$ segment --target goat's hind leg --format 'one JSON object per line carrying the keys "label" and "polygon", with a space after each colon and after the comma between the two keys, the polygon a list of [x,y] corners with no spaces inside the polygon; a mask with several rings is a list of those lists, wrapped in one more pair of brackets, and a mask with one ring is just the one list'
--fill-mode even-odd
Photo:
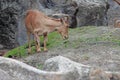
{"label": "goat's hind leg", "polygon": [[44,36],[44,50],[45,52],[48,51],[47,46],[46,48],[48,38],[47,37],[47,33],[46,33],[42,36]]}
{"label": "goat's hind leg", "polygon": [[34,35],[35,39],[36,51],[39,52],[41,52],[40,44],[40,40],[39,35],[35,34],[34,33],[35,37]]}

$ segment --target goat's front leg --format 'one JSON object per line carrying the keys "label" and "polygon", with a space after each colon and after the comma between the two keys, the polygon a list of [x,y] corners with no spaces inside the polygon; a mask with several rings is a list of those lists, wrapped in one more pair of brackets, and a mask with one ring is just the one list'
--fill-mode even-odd
{"label": "goat's front leg", "polygon": [[47,46],[46,48],[48,38],[47,33],[44,33],[43,37],[44,35],[44,51],[48,51]]}
{"label": "goat's front leg", "polygon": [[35,40],[36,44],[35,42],[36,46],[36,51],[39,52],[41,51],[40,44],[40,40],[39,35],[35,34],[34,33],[35,37]]}

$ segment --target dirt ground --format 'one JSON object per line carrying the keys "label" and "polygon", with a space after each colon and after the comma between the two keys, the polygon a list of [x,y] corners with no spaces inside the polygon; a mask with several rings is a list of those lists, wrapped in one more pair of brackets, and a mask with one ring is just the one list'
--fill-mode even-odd
{"label": "dirt ground", "polygon": [[[111,42],[107,41],[101,41],[97,42],[91,42],[89,43],[85,42],[78,44],[78,46],[74,48],[67,48],[57,47],[48,51],[49,52],[44,52],[33,54],[25,58],[19,59],[21,61],[26,63],[30,65],[38,68],[38,65],[40,65],[44,64],[45,60],[46,60],[53,57],[60,55],[68,58],[76,62],[80,63],[94,67],[102,68],[103,70],[108,71],[116,72],[120,72],[120,45],[119,47],[118,43]],[[90,37],[97,36],[104,33],[111,31],[116,31],[110,28],[104,28],[106,27],[100,28],[98,26],[97,31],[98,32],[100,32],[96,35],[97,34],[89,36],[88,34],[89,33],[87,33],[83,35],[79,35],[74,36],[73,37],[74,33],[71,35],[69,36],[72,36],[68,39],[71,41],[75,40],[73,39],[78,39],[79,37],[80,36],[84,36],[88,35],[87,37]],[[118,32],[120,31],[119,29]]]}

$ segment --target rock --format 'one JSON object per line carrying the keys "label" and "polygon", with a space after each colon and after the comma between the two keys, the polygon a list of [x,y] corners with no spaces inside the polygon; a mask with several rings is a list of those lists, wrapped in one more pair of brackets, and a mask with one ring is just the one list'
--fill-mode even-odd
{"label": "rock", "polygon": [[92,68],[90,71],[89,76],[90,80],[120,80],[120,73],[118,72],[113,72],[105,71],[99,68]]}
{"label": "rock", "polygon": [[110,79],[111,80],[120,80],[120,72],[106,72],[108,76]]}
{"label": "rock", "polygon": [[44,65],[44,70],[47,71],[61,72],[65,73],[63,72],[68,72],[69,74],[70,75],[65,77],[69,77],[65,80],[120,80],[120,73],[118,72],[112,72],[104,71],[103,69],[97,68],[92,67],[78,63],[75,62],[70,60],[67,58],[60,56],[56,56],[58,57],[54,57],[47,60],[46,61]]}
{"label": "rock", "polygon": [[59,14],[60,13],[69,14],[70,18],[69,20],[70,22],[70,28],[72,28],[77,27],[77,23],[76,16],[77,10],[78,8],[76,7],[78,7],[75,1],[74,3],[72,0],[61,0],[63,1],[59,0],[55,1],[57,0],[45,0],[43,1],[44,0],[40,1],[41,5],[42,3],[44,7],[50,10],[54,10],[52,12],[46,11],[48,12],[47,15],[49,12],[49,15],[56,14],[56,13]]}
{"label": "rock", "polygon": [[96,26],[107,25],[107,11],[109,7],[108,8],[108,3],[104,0],[85,0],[87,1],[83,0],[59,0],[55,1],[57,0],[44,0],[46,1],[41,2],[45,4],[43,5],[48,7],[45,7],[53,10],[57,12],[55,13],[60,13],[60,12],[62,13],[69,14],[70,18],[70,27],[73,28],[79,26],[95,25],[96,25]]}
{"label": "rock", "polygon": [[3,49],[3,45],[0,44],[0,49]]}
{"label": "rock", "polygon": [[[67,72],[71,75],[68,76],[68,80],[88,80],[88,78],[89,72],[91,67],[83,65],[84,64],[80,64],[72,61],[66,58],[61,56],[56,56],[58,57],[51,58],[46,61],[44,65],[44,70],[47,71],[64,72],[62,73]],[[73,74],[70,74],[71,73]]]}
{"label": "rock", "polygon": [[104,70],[100,69],[91,69],[90,74],[89,73],[90,80],[110,80],[109,76],[108,75]]}
{"label": "rock", "polygon": [[70,27],[73,28],[79,26],[95,25],[98,26],[103,25],[107,25],[107,14],[106,16],[108,8],[107,7],[107,2],[104,1],[106,0],[91,0],[93,1],[89,0],[85,1],[84,0],[80,1],[76,0],[61,0],[63,1],[59,0],[61,1],[57,0],[58,1],[54,0],[44,0],[46,1],[41,2],[43,1],[40,2],[43,3],[45,8],[48,8],[53,10],[54,11],[56,12],[54,13],[62,13],[69,14],[70,18]]}
{"label": "rock", "polygon": [[[79,74],[80,76],[84,76],[85,78],[86,76],[84,76],[83,74],[80,74],[78,73],[78,71],[77,71],[79,69],[79,70],[82,70],[82,71],[79,72],[82,73],[82,71],[83,71],[83,73],[87,73],[88,72],[88,69],[86,69],[87,67],[81,64],[79,65],[78,63],[71,62],[69,59],[66,59],[67,61],[70,61],[70,63],[74,63],[75,65],[78,65],[76,68],[75,67],[73,67],[74,65],[73,64],[70,64],[70,66],[69,65],[67,65],[66,67],[60,67],[63,68],[63,69],[61,69],[61,71],[42,71],[42,70],[39,70],[35,68],[21,62],[17,61],[13,59],[5,58],[4,57],[0,57],[0,69],[6,72],[8,75],[13,76],[13,78],[17,79],[17,80],[79,80]],[[67,62],[65,62],[65,64],[64,63],[59,65],[59,66],[65,65]],[[70,70],[67,70],[67,66],[70,67],[68,69],[70,69]],[[64,60],[64,58],[61,57]],[[62,70],[65,70],[65,71],[62,71]],[[66,68],[66,69],[64,69],[64,68]],[[73,70],[75,70],[74,72]],[[78,67],[78,66],[80,66]],[[81,67],[81,66],[83,66]],[[59,58],[59,57],[58,57]],[[89,68],[89,67],[88,67]],[[71,68],[72,68],[72,69]],[[75,69],[74,68],[75,68]],[[48,70],[48,69],[47,69]],[[84,70],[84,71],[83,70]],[[1,76],[1,75],[0,75]],[[8,79],[9,80],[9,79]],[[86,79],[85,80],[86,80]]]}
{"label": "rock", "polygon": [[74,28],[78,26],[77,19],[77,15],[79,8],[77,2],[74,1],[70,1],[72,2],[63,6],[62,7],[62,12],[69,15],[70,28]]}
{"label": "rock", "polygon": [[[66,79],[65,79],[67,74],[68,76],[69,74],[68,73],[64,73],[64,74],[60,72],[48,72],[37,69],[21,62],[17,61],[16,60],[2,57],[0,57],[0,69],[1,69],[6,73],[11,76],[13,77],[10,79],[15,78],[15,80],[57,80],[55,79],[60,80],[68,80]],[[0,75],[1,77],[3,74]],[[8,79],[6,80],[11,80],[9,79]]]}
{"label": "rock", "polygon": [[6,72],[0,69],[0,80],[19,80],[17,79],[16,79],[11,76]]}
{"label": "rock", "polygon": [[44,70],[40,70],[30,66],[26,64],[16,60],[8,58],[2,57],[0,57],[0,80],[120,80],[120,73],[118,72],[111,72],[105,71],[101,69],[97,68],[93,68],[89,66],[78,63],[75,62],[70,60],[67,58],[60,56],[56,56],[58,57],[54,57],[47,60],[44,65]]}
{"label": "rock", "polygon": [[[54,58],[57,59],[59,63],[60,63],[60,61],[62,61],[63,60],[64,62],[61,63],[61,64],[59,64],[59,70],[57,71],[57,70],[56,71],[51,70],[51,71],[42,71],[42,70],[39,70],[35,68],[21,62],[20,62],[13,59],[5,58],[4,57],[0,57],[0,69],[1,69],[12,76],[14,76],[13,78],[17,78],[17,80],[80,80],[80,77],[82,76],[82,77],[84,77],[85,79],[84,80],[88,80],[86,78],[89,78],[87,77],[88,74],[87,73],[89,72],[89,69],[91,67],[85,66],[86,65],[79,64],[72,61],[71,61],[68,59],[63,57],[64,57],[58,56],[58,59],[57,59],[57,57]],[[50,68],[47,69],[47,67],[46,67],[46,70],[49,70]],[[60,61],[58,59],[60,59],[61,58],[61,60]],[[50,61],[48,60],[47,62]],[[53,58],[51,60],[53,60]],[[66,60],[65,62],[64,60]],[[68,61],[68,63],[66,61]],[[79,70],[79,71],[76,71]],[[68,64],[66,65],[66,64]],[[75,67],[75,66],[77,66]],[[81,76],[79,77],[79,76]],[[54,60],[55,61],[55,60]],[[57,61],[56,61],[57,62]],[[70,65],[69,65],[70,64]],[[80,71],[80,72],[79,71]],[[79,72],[79,73],[78,72]],[[9,80],[9,79],[8,80]]]}
{"label": "rock", "polygon": [[6,48],[14,48],[16,45],[15,36],[15,32],[17,28],[17,21],[16,17],[17,13],[17,9],[15,9],[11,7],[8,7],[2,10],[0,10],[0,15],[1,13],[0,18],[0,24],[1,22],[0,27],[0,44],[4,45],[3,46],[2,48],[1,46],[1,49]]}
{"label": "rock", "polygon": [[107,5],[105,1],[106,0],[85,0],[87,1],[83,0],[73,0],[76,1],[79,6],[78,12],[77,15],[78,24],[76,25],[81,26],[95,25],[96,26],[107,25],[107,14],[106,16],[107,12],[108,8],[107,10]]}

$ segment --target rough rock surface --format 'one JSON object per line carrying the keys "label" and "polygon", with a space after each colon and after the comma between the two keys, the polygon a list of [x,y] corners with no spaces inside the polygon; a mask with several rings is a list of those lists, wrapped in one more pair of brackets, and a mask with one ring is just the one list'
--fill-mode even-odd
{"label": "rough rock surface", "polygon": [[88,74],[89,76],[89,72],[91,68],[90,66],[85,66],[85,65],[74,62],[66,58],[61,56],[56,56],[58,57],[51,58],[46,61],[44,65],[44,70],[49,71],[53,71],[60,72],[58,71],[63,72],[71,72],[72,75],[68,77],[72,78],[70,79],[73,80],[83,80],[81,79],[88,80],[89,78]]}
{"label": "rough rock surface", "polygon": [[[7,73],[8,76],[6,76],[6,80],[10,80],[11,79],[7,79],[11,77],[14,78],[16,79],[14,80],[73,80],[73,77],[76,77],[74,76],[70,76],[74,74],[71,73],[71,71],[66,72],[62,72],[58,71],[59,72],[50,71],[52,72],[44,71],[40,70],[30,66],[21,62],[11,59],[0,57],[0,69],[4,70],[0,72],[0,73],[4,72]],[[3,80],[4,80],[4,77],[1,77],[2,79]],[[4,73],[0,75],[1,76],[3,75]],[[10,77],[9,76],[10,74]]]}
{"label": "rough rock surface", "polygon": [[13,59],[6,58],[2,57],[0,57],[0,80],[120,80],[120,76],[119,78],[120,73],[116,73],[106,72],[100,69],[95,69],[89,66],[88,66],[81,64],[75,62],[70,60],[67,58],[61,56],[57,56],[47,60],[45,63],[44,68],[44,70],[40,70],[30,66],[26,64]]}
{"label": "rough rock surface", "polygon": [[109,7],[110,7],[107,12],[108,24],[112,26],[114,26],[115,19],[116,20],[120,20],[120,5],[119,5],[113,0],[108,0]]}
{"label": "rough rock surface", "polygon": [[70,27],[82,26],[85,25],[83,26],[92,25],[96,25],[98,26],[103,25],[107,25],[107,9],[108,11],[107,2],[104,0],[44,0],[46,1],[41,1],[41,2],[43,5],[45,7],[53,10],[57,12],[55,13],[62,13],[69,14],[70,16]]}
{"label": "rough rock surface", "polygon": [[78,24],[76,25],[81,26],[95,25],[98,26],[103,25],[107,25],[107,14],[106,16],[107,11],[108,7],[107,9],[107,4],[105,3],[108,3],[104,1],[106,0],[75,0],[77,3],[79,8],[78,11],[77,16],[77,20]]}
{"label": "rough rock surface", "polygon": [[93,69],[90,71],[89,78],[90,76],[90,80],[110,80],[110,78],[108,74],[103,70],[99,69]]}
{"label": "rough rock surface", "polygon": [[[60,58],[62,58],[63,61],[64,59],[68,61],[71,63],[75,63],[73,64],[71,64],[66,66],[64,65],[68,62],[65,61],[65,64],[64,62],[61,64],[57,63],[55,64],[59,64],[58,67],[62,66],[63,64],[63,66],[60,71],[43,71],[30,66],[21,62],[15,60],[2,57],[0,57],[0,73],[4,73],[0,75],[1,76],[4,74],[7,74],[6,77],[6,80],[11,80],[7,78],[13,77],[10,79],[14,78],[18,80],[57,80],[55,79],[60,80],[78,80],[80,74],[80,76],[83,76],[82,71],[80,70],[85,69],[87,70],[83,71],[83,72],[87,73],[89,69],[86,65],[86,67],[80,64],[80,65],[77,63],[72,62],[69,60],[65,58],[60,57],[59,56],[57,60],[59,61],[58,59]],[[80,72],[78,74],[78,71],[76,70],[78,68]],[[67,66],[69,66],[69,70],[67,70]],[[5,79],[4,77],[0,77],[4,80]],[[74,64],[76,64],[76,68],[74,66],[73,68]],[[83,67],[85,68],[82,68]]]}
{"label": "rough rock surface", "polygon": [[17,21],[16,17],[17,13],[17,9],[15,9],[12,7],[8,7],[6,8],[1,10],[0,8],[0,15],[1,13],[0,18],[0,44],[2,44],[2,47],[1,45],[0,49],[5,48],[14,48],[16,44],[16,40],[15,36],[16,38],[15,32],[17,28]]}
{"label": "rough rock surface", "polygon": [[0,69],[0,80],[19,80],[17,79],[16,79],[11,76],[6,72]]}

